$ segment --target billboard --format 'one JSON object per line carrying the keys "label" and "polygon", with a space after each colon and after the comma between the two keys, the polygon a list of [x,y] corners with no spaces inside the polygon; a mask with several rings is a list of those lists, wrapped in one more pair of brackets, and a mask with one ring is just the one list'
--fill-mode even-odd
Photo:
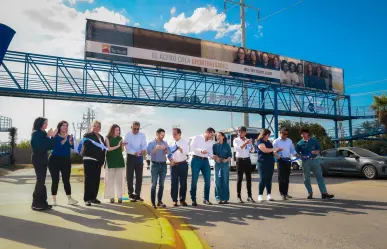
{"label": "billboard", "polygon": [[162,67],[172,69],[178,69],[229,76],[233,76],[247,79],[281,83],[282,84],[343,93],[343,69],[335,68],[321,65],[266,52],[228,45],[160,32],[91,20],[87,20],[86,31],[85,59],[98,59],[110,61],[134,63],[142,65]]}

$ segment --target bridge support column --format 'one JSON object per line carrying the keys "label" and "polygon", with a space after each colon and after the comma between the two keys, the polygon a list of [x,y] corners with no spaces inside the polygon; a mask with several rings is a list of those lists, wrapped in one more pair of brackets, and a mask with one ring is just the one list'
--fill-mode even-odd
{"label": "bridge support column", "polygon": [[278,138],[279,134],[278,129],[279,122],[278,121],[278,90],[275,86],[274,89],[274,111],[273,115],[274,121],[274,137],[277,138]]}
{"label": "bridge support column", "polygon": [[[349,118],[348,122],[349,128],[349,135],[351,139],[353,134],[352,127],[352,122],[351,105],[351,100],[350,96],[347,96],[348,106],[348,112]],[[349,142],[349,146],[352,147],[353,147],[353,140],[350,140]]]}
{"label": "bridge support column", "polygon": [[339,141],[337,140],[338,138],[338,122],[336,119],[334,122],[334,131],[335,139],[334,144],[335,142],[335,148],[338,148],[339,146]]}
{"label": "bridge support column", "polygon": [[[260,89],[260,92],[261,98],[260,98],[262,102],[261,104],[261,108],[262,108],[264,112],[265,110],[265,89]],[[265,124],[266,116],[267,115],[263,114],[261,116],[261,128],[265,129],[263,128],[265,128]]]}

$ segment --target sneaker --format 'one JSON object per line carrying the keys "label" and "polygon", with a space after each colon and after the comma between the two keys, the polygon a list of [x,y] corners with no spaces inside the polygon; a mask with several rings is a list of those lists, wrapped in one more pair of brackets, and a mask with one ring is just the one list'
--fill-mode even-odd
{"label": "sneaker", "polygon": [[189,205],[185,202],[187,201],[180,201],[180,204],[183,206],[187,206]]}
{"label": "sneaker", "polygon": [[155,209],[157,209],[157,206],[154,204],[152,204],[152,207]]}
{"label": "sneaker", "polygon": [[224,202],[222,201],[217,201],[218,204],[224,204]]}
{"label": "sneaker", "polygon": [[240,198],[242,197],[238,197],[237,200],[238,203],[244,203],[242,199]]}
{"label": "sneaker", "polygon": [[286,197],[287,198],[289,199],[290,197],[290,199],[293,198],[293,197],[287,194]]}
{"label": "sneaker", "polygon": [[192,204],[192,206],[198,206],[197,202],[195,201],[193,201]]}
{"label": "sneaker", "polygon": [[248,197],[247,200],[247,202],[254,203],[255,203],[255,202],[252,197]]}
{"label": "sneaker", "polygon": [[226,201],[224,201],[224,204],[228,204],[229,203],[226,199]]}
{"label": "sneaker", "polygon": [[136,201],[136,196],[132,194],[129,194],[129,200],[132,202],[136,202],[137,200]]}
{"label": "sneaker", "polygon": [[69,197],[68,202],[69,205],[74,205],[78,204],[78,201],[73,199],[72,197]]}
{"label": "sneaker", "polygon": [[87,206],[92,206],[91,203],[91,201],[86,201],[85,204]]}
{"label": "sneaker", "polygon": [[57,202],[56,199],[52,199],[52,206],[57,206]]}
{"label": "sneaker", "polygon": [[141,196],[136,195],[135,198],[135,200],[143,202],[145,200],[140,197]]}
{"label": "sneaker", "polygon": [[166,208],[166,205],[161,201],[160,200],[157,204],[157,207]]}
{"label": "sneaker", "polygon": [[281,195],[281,199],[283,200],[287,200],[287,196],[285,195]]}
{"label": "sneaker", "polygon": [[118,203],[122,203],[122,198],[118,198]]}
{"label": "sneaker", "polygon": [[258,195],[258,202],[262,202],[263,200],[263,195]]}
{"label": "sneaker", "polygon": [[313,193],[309,193],[307,197],[307,199],[313,199]]}
{"label": "sneaker", "polygon": [[329,193],[326,193],[322,194],[322,199],[330,199],[334,198],[334,195],[328,194]]}
{"label": "sneaker", "polygon": [[114,197],[113,199],[112,197],[110,200],[110,203],[114,203],[115,201]]}
{"label": "sneaker", "polygon": [[272,194],[268,194],[267,197],[267,201],[274,201],[274,200],[271,195]]}
{"label": "sneaker", "polygon": [[102,202],[97,199],[89,201],[94,204],[102,204],[100,203]]}
{"label": "sneaker", "polygon": [[178,207],[179,206],[177,202],[174,202],[173,206],[176,207]]}
{"label": "sneaker", "polygon": [[204,204],[208,205],[212,205],[212,203],[210,201],[206,200],[204,200],[203,203]]}

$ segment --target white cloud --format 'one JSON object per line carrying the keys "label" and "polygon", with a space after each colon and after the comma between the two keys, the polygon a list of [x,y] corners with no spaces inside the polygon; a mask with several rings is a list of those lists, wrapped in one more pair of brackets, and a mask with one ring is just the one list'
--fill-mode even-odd
{"label": "white cloud", "polygon": [[[72,2],[66,0],[2,0],[2,7],[0,10],[1,22],[9,26],[15,30],[16,34],[10,46],[10,50],[75,58],[83,58],[84,52],[86,18],[110,22],[120,24],[129,24],[130,20],[120,12],[116,12],[108,9],[102,6],[84,11],[77,11],[74,7],[67,5]],[[60,107],[55,104],[59,102],[46,101],[47,109],[46,114],[52,126],[59,120],[65,118],[69,120],[78,120],[81,116],[84,108],[91,106],[97,109],[100,114],[98,118],[109,121],[115,120],[123,124],[128,121],[128,117],[141,119],[141,115],[149,117],[153,115],[152,106],[148,109],[140,107],[127,106],[126,113],[135,113],[135,115],[125,115],[114,107],[109,107],[110,105],[94,103],[89,103],[61,102]],[[30,113],[28,122],[23,122],[22,119],[27,117],[17,114],[20,111],[12,110],[15,112],[5,112],[6,102],[1,100],[3,108],[0,108],[1,115],[7,115],[14,119],[16,125],[19,129],[21,134],[21,138],[25,139],[29,136],[31,123],[36,116],[41,115],[41,100],[30,101],[27,99],[18,99],[18,106],[19,110],[27,107],[36,111]],[[54,105],[59,116],[50,112],[50,105]],[[41,67],[44,74],[51,74],[50,69]],[[114,114],[115,110],[121,113],[121,118]],[[74,3],[79,2],[79,0],[70,0]],[[134,23],[136,27],[140,23]],[[150,112],[149,116],[145,115]]]}
{"label": "white cloud", "polygon": [[218,13],[217,9],[211,5],[207,7],[201,7],[194,10],[193,14],[189,17],[182,13],[176,17],[172,17],[168,22],[164,24],[164,28],[168,33],[185,34],[192,33],[197,34],[208,31],[215,31],[216,33],[215,40],[224,37],[225,35],[232,34],[233,37],[239,35],[234,33],[239,33],[240,25],[238,24],[231,24],[226,21],[226,15],[222,15],[222,13]]}
{"label": "white cloud", "polygon": [[73,5],[77,3],[78,2],[86,2],[90,3],[90,4],[94,2],[94,0],[64,0],[67,1],[71,4],[69,5]]}
{"label": "white cloud", "polygon": [[177,9],[175,8],[177,7],[173,6],[170,11],[170,14],[173,15],[175,14]]}
{"label": "white cloud", "polygon": [[257,38],[259,38],[263,37],[263,33],[262,29],[263,31],[263,26],[262,25],[258,25],[257,28],[257,32],[254,36]]}
{"label": "white cloud", "polygon": [[240,29],[238,30],[231,36],[231,40],[233,44],[240,44],[241,42],[241,34],[242,34]]}
{"label": "white cloud", "polygon": [[140,27],[140,23],[138,22],[136,22],[136,24],[135,22],[133,26],[136,27]]}
{"label": "white cloud", "polygon": [[5,0],[5,2],[0,10],[0,14],[3,23],[13,28],[17,32],[9,48],[14,50],[69,57],[83,58],[85,27],[86,18],[123,24],[127,24],[131,21],[121,14],[107,9],[104,7],[100,7],[82,12],[77,11],[75,8],[66,6],[62,0],[36,0],[32,1],[16,0]]}

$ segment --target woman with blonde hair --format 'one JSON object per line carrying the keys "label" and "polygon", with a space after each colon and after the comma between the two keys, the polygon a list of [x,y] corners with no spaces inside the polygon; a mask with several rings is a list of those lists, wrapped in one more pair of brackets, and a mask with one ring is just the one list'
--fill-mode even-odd
{"label": "woman with blonde hair", "polygon": [[99,204],[101,203],[97,198],[99,190],[101,170],[105,162],[105,158],[106,148],[105,142],[103,138],[100,134],[101,128],[101,123],[98,121],[94,121],[92,125],[91,132],[84,134],[84,142],[82,148],[81,154],[83,155],[84,175],[85,178],[84,183],[84,199],[86,206],[91,206],[91,203],[95,204]]}
{"label": "woman with blonde hair", "polygon": [[106,156],[105,179],[105,199],[110,199],[110,203],[114,203],[116,194],[118,199],[118,203],[122,203],[122,197],[124,186],[124,179],[125,165],[124,158],[122,153],[124,150],[124,145],[123,140],[121,136],[121,132],[120,128],[117,124],[113,124],[110,129],[105,141],[107,146],[109,149]]}

